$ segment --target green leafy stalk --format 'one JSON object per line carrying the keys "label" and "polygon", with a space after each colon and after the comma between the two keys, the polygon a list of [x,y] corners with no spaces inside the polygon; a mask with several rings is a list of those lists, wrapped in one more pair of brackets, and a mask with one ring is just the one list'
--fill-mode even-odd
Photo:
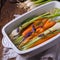
{"label": "green leafy stalk", "polygon": [[32,2],[36,5],[34,6],[38,6],[46,3],[51,1],[53,0],[45,0],[47,1],[43,0],[39,0]]}
{"label": "green leafy stalk", "polygon": [[23,24],[31,20],[37,16],[33,16],[31,17],[30,17],[23,21],[21,24]]}
{"label": "green leafy stalk", "polygon": [[43,37],[37,37],[39,38],[36,37],[34,38],[28,43],[22,47],[22,50],[24,50],[28,49],[30,45],[31,45],[37,41],[41,38]]}
{"label": "green leafy stalk", "polygon": [[16,40],[13,40],[13,43],[16,44],[20,44],[21,40],[22,42],[23,36],[19,36]]}
{"label": "green leafy stalk", "polygon": [[41,4],[42,3],[43,4],[47,1],[48,2],[53,0],[37,0],[32,2],[34,2],[34,4]]}
{"label": "green leafy stalk", "polygon": [[42,2],[40,4],[40,2],[36,4],[38,6],[49,2],[51,1],[46,1]]}
{"label": "green leafy stalk", "polygon": [[44,16],[44,18],[52,18],[60,16],[60,14],[54,14],[52,15]]}
{"label": "green leafy stalk", "polygon": [[45,0],[38,0],[33,2],[35,3],[33,4],[38,4],[44,1]]}

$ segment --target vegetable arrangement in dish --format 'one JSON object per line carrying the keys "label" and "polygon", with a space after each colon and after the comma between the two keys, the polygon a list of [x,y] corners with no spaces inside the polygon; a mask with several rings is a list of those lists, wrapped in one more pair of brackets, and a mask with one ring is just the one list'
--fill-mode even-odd
{"label": "vegetable arrangement in dish", "polygon": [[22,22],[20,26],[12,31],[10,35],[9,35],[12,40],[12,41],[17,47],[18,48],[21,50],[26,50],[30,48],[34,47],[42,43],[55,36],[59,33],[60,33],[60,19],[56,19],[60,17],[60,9],[55,8],[55,9],[45,13],[39,16],[36,16],[29,18]]}

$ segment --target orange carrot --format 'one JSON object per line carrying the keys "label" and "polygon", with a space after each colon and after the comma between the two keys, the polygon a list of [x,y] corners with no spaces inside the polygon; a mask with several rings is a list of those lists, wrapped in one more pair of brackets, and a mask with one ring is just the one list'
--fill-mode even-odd
{"label": "orange carrot", "polygon": [[49,19],[46,18],[42,20],[42,23],[44,23]]}
{"label": "orange carrot", "polygon": [[50,34],[50,35],[43,38],[31,45],[29,48],[31,48],[38,45],[42,43],[55,36],[59,33],[58,31],[58,33]]}
{"label": "orange carrot", "polygon": [[[38,34],[42,33],[44,30],[44,29],[40,27],[36,27],[36,32],[34,33],[32,33],[32,35],[25,39],[20,45],[21,46],[22,46],[30,41],[33,37],[38,36]],[[45,23],[47,20],[48,19],[44,19],[43,23]],[[31,26],[30,28],[32,29]],[[26,31],[27,31],[27,30],[26,29]],[[25,34],[26,36],[26,33]],[[24,35],[24,34],[23,33],[23,35]]]}
{"label": "orange carrot", "polygon": [[36,32],[32,33],[32,35],[25,39],[19,46],[20,47],[24,45],[30,41],[33,37],[37,36],[44,31],[43,28],[38,28]]}
{"label": "orange carrot", "polygon": [[25,39],[19,46],[20,47],[24,45],[30,41],[31,39],[37,35],[37,33],[32,33],[32,35]]}
{"label": "orange carrot", "polygon": [[[38,25],[36,24],[40,23],[39,24],[41,23],[44,24],[47,20],[48,19],[39,19],[33,22],[33,23],[36,29],[38,28]],[[32,31],[32,24],[26,28],[25,31],[23,31],[22,35],[25,36],[28,32]],[[36,25],[37,25],[37,26],[36,26]]]}
{"label": "orange carrot", "polygon": [[25,31],[23,31],[22,35],[24,36],[29,32],[32,30],[32,24],[35,26],[35,28],[37,23],[42,21],[42,18],[41,18],[39,19],[38,19],[31,24],[31,25],[26,28]]}
{"label": "orange carrot", "polygon": [[[35,33],[32,33],[32,35],[25,39],[20,45],[20,47],[24,45],[30,41],[33,37],[38,36],[38,34],[42,33],[44,30],[44,29],[40,27],[38,28],[37,28]],[[52,21],[52,22],[50,21],[48,21],[44,24],[48,24],[46,23],[51,24],[50,26],[47,27],[53,26],[52,25],[53,22],[54,24],[56,23]],[[44,25],[44,27],[45,27],[45,26]],[[31,27],[31,29],[32,29],[32,28]]]}
{"label": "orange carrot", "polygon": [[53,26],[53,24],[54,26],[56,22],[55,21],[51,21],[47,20],[47,21],[44,25],[43,27],[45,30]]}
{"label": "orange carrot", "polygon": [[36,33],[40,33],[39,34],[43,32],[44,30],[45,29],[38,27],[40,28],[36,29]]}
{"label": "orange carrot", "polygon": [[27,30],[23,31],[22,35],[24,36],[29,32],[32,30],[32,26],[31,25],[27,28],[25,29]]}

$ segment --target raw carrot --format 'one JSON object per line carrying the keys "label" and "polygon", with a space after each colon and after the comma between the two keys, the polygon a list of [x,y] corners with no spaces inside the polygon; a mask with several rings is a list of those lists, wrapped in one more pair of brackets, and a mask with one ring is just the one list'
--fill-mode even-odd
{"label": "raw carrot", "polygon": [[22,40],[21,44],[18,46],[21,47],[27,43],[34,37],[38,34],[36,33],[32,33],[32,35],[27,38],[23,41]]}
{"label": "raw carrot", "polygon": [[36,32],[34,33],[32,33],[32,35],[25,39],[19,46],[20,47],[21,47],[30,41],[33,37],[38,36],[38,34],[42,33],[44,31],[43,28],[38,28]]}
{"label": "raw carrot", "polygon": [[32,26],[30,25],[29,27],[24,30],[26,31],[23,31],[22,35],[24,36],[29,32],[32,30]]}
{"label": "raw carrot", "polygon": [[53,24],[54,26],[56,22],[54,21],[47,20],[47,22],[45,23],[43,27],[45,30],[53,26]]}
{"label": "raw carrot", "polygon": [[[33,22],[34,25],[37,30],[38,26],[41,25],[43,26],[43,25],[47,20],[47,18],[43,19],[42,17],[41,19],[39,19]],[[23,31],[22,35],[25,36],[26,36],[27,33],[32,31],[32,24],[26,28],[25,31]],[[38,24],[39,24],[39,25],[38,25]]]}
{"label": "raw carrot", "polygon": [[46,22],[46,21],[49,19],[46,18],[42,19],[42,20],[40,24],[36,29],[36,33],[42,33],[44,31],[43,27]]}
{"label": "raw carrot", "polygon": [[36,29],[37,34],[38,33],[42,33],[44,30],[45,29],[38,27],[40,28]]}
{"label": "raw carrot", "polygon": [[[26,28],[25,31],[23,31],[22,35],[24,36],[29,32],[32,30],[32,24]],[[42,20],[40,19],[39,19],[34,22],[33,23],[36,28],[36,24]]]}
{"label": "raw carrot", "polygon": [[42,33],[44,31],[43,28],[38,28],[36,32],[35,33],[31,33],[33,34],[27,38],[21,43],[19,47],[23,46],[24,45],[30,41],[33,37],[38,36],[38,34]]}
{"label": "raw carrot", "polygon": [[[44,29],[40,27],[36,27],[36,32],[34,33],[29,37],[20,44],[20,46],[22,46],[30,41],[31,39],[44,31]],[[45,23],[47,20],[48,19],[44,19],[43,23]]]}
{"label": "raw carrot", "polygon": [[44,31],[43,27],[46,22],[48,19],[46,18],[42,20],[40,26],[37,27],[36,32],[38,33],[42,33]]}
{"label": "raw carrot", "polygon": [[42,38],[38,41],[31,45],[29,48],[31,48],[38,45],[42,43],[55,36],[60,32],[55,33],[57,32],[54,33],[46,36],[47,37]]}

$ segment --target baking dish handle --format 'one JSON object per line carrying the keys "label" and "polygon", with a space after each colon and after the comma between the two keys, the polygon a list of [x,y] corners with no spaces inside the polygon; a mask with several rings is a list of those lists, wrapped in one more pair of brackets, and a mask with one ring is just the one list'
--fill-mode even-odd
{"label": "baking dish handle", "polygon": [[7,48],[13,48],[10,46],[12,46],[8,40],[7,42],[7,40],[4,36],[2,39],[2,45]]}

